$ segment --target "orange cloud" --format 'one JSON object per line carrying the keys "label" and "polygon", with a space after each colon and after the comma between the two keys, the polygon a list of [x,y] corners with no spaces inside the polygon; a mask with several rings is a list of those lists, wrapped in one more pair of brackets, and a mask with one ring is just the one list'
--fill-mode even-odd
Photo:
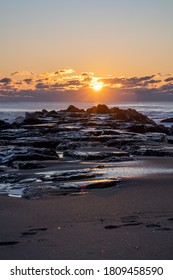
{"label": "orange cloud", "polygon": [[36,94],[38,100],[43,94],[45,99],[52,93],[60,99],[64,100],[65,96],[63,93],[70,93],[72,97],[75,91],[76,98],[80,99],[81,94],[86,94],[86,99],[95,96],[93,90],[102,90],[102,96],[105,96],[105,99],[114,99],[116,94],[120,98],[124,95],[129,96],[137,96],[140,100],[141,96],[148,98],[165,98],[169,95],[173,95],[173,75],[169,75],[169,77],[165,78],[166,76],[161,73],[138,77],[118,77],[111,75],[104,77],[97,77],[91,72],[76,73],[73,69],[67,69],[63,70],[61,69],[54,72],[35,73],[28,71],[17,71],[10,74],[9,76],[1,77],[0,82],[0,96],[5,98],[10,96],[14,98],[18,95],[18,99],[25,94],[25,98],[36,98]]}

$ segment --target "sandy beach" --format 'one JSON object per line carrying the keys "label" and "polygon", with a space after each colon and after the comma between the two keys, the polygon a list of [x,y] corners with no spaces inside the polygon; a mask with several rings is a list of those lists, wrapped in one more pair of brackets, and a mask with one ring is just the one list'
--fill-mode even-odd
{"label": "sandy beach", "polygon": [[172,186],[173,178],[173,173],[165,174],[163,169],[172,168],[173,158],[160,158],[154,159],[150,158],[143,162],[147,169],[152,165],[157,166],[162,166],[163,170],[162,174],[153,174],[123,179],[119,188],[115,187],[104,189],[99,189],[89,190],[87,194],[79,195],[58,196],[27,200],[28,199],[0,196],[0,259],[39,259],[117,259],[173,259],[173,202],[172,204],[173,190]]}

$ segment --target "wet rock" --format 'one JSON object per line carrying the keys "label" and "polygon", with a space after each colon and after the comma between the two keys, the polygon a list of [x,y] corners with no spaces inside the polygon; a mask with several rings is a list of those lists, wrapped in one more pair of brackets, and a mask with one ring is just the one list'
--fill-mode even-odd
{"label": "wet rock", "polygon": [[1,175],[1,179],[0,182],[3,183],[17,183],[19,180],[19,176],[17,174],[13,173],[5,173]]}
{"label": "wet rock", "polygon": [[116,107],[115,107],[111,109],[110,110],[113,115],[114,113],[114,118],[118,120],[128,121],[133,122],[135,121],[136,122],[144,124],[155,124],[153,120],[150,119],[146,116],[141,113],[140,113],[133,109],[120,109]]}
{"label": "wet rock", "polygon": [[167,140],[169,144],[173,144],[173,136],[169,136],[168,135]]}
{"label": "wet rock", "polygon": [[119,181],[120,183],[120,180],[116,178],[115,179],[111,179],[99,180],[101,181],[97,180],[96,182],[85,184],[80,187],[82,190],[85,189],[98,189],[98,188],[100,189],[107,188],[115,186]]}
{"label": "wet rock", "polygon": [[163,133],[158,133],[154,132],[152,133],[146,133],[145,135],[146,139],[158,142],[167,143],[168,141],[167,135],[166,135]]}
{"label": "wet rock", "polygon": [[105,158],[107,159],[102,160],[102,162],[123,162],[128,161],[132,161],[135,159],[131,156],[126,157],[128,156],[125,157],[125,156],[120,157],[112,156],[114,157]]}
{"label": "wet rock", "polygon": [[[92,170],[74,170],[76,171],[71,170],[73,171],[60,172],[60,173],[56,175],[56,174],[51,175],[49,179],[54,182],[65,181],[81,180],[85,180],[96,177],[96,176],[95,172],[92,172]],[[45,178],[40,178],[44,181],[47,179]],[[99,173],[99,177],[100,176],[103,174]]]}
{"label": "wet rock", "polygon": [[158,125],[157,127],[157,131],[155,132],[162,133],[166,133],[164,134],[170,135],[171,134],[170,129],[166,127],[163,125]]}
{"label": "wet rock", "polygon": [[161,148],[156,148],[152,147],[154,148],[148,147],[144,147],[136,149],[136,151],[134,151],[134,154],[138,155],[147,156],[162,157],[173,157],[173,151],[170,151],[165,149],[165,150]]}
{"label": "wet rock", "polygon": [[5,171],[7,167],[2,165],[1,167],[0,165],[0,172],[4,172]]}
{"label": "wet rock", "polygon": [[80,109],[72,105],[71,105],[65,110],[61,110],[61,112],[85,112],[85,110],[84,109]]}
{"label": "wet rock", "polygon": [[43,116],[44,115],[49,112],[45,109],[44,109],[41,111]]}
{"label": "wet rock", "polygon": [[11,141],[11,144],[17,146],[31,146],[35,148],[46,148],[55,149],[59,144],[61,140],[47,137],[45,136],[42,136],[38,137],[22,137],[18,139]]}
{"label": "wet rock", "polygon": [[109,114],[110,112],[109,108],[105,105],[103,104],[98,104],[97,106],[93,106],[93,107],[87,109],[86,112],[90,114]]}
{"label": "wet rock", "polygon": [[[23,191],[22,197],[26,199],[37,199],[41,197],[48,196],[64,195],[66,193],[64,193],[57,188],[49,186],[41,185],[36,187],[32,185],[26,187]],[[69,190],[67,193],[69,194]]]}
{"label": "wet rock", "polygon": [[45,122],[41,120],[40,119],[33,116],[28,116],[30,117],[25,117],[25,119],[23,121],[22,123],[21,121],[21,125],[32,125],[41,124]]}
{"label": "wet rock", "polygon": [[158,133],[164,133],[169,135],[170,134],[170,130],[162,125],[144,124],[132,124],[131,126],[126,129],[130,132],[139,133],[155,132]]}
{"label": "wet rock", "polygon": [[57,147],[57,149],[62,151],[66,150],[70,150],[68,149],[73,150],[81,147],[81,144],[78,142],[64,142],[60,143]]}
{"label": "wet rock", "polygon": [[13,123],[14,128],[15,126],[16,125],[20,125],[24,122],[25,118],[24,116],[20,116],[16,118],[15,119]]}
{"label": "wet rock", "polygon": [[[90,108],[86,111],[79,109],[73,106],[61,112],[43,110],[38,112],[27,113],[24,120],[23,118],[16,119],[16,124],[13,124],[9,127],[5,125],[0,134],[0,166],[1,178],[0,183],[2,192],[6,193],[14,188],[13,194],[17,194],[18,188],[24,190],[24,196],[31,198],[56,195],[79,194],[93,188],[101,188],[115,186],[117,181],[115,178],[110,180],[110,174],[104,169],[108,166],[116,166],[113,163],[124,161],[134,160],[133,156],[156,156],[160,157],[169,156],[173,156],[172,148],[169,144],[173,144],[173,140],[171,134],[173,129],[166,128],[162,125],[158,125],[137,111],[129,109],[125,110],[117,108],[110,109],[105,105],[100,105]],[[58,161],[58,152],[61,158],[63,153],[59,151],[63,151],[64,158],[60,159],[63,163],[71,162],[71,158],[80,161],[97,161],[101,163],[98,167],[87,171],[83,169],[85,165],[81,164],[81,170],[73,170],[61,172],[60,170],[52,171],[50,163],[48,166],[46,161]],[[33,177],[29,179],[29,169],[33,170]],[[38,172],[37,168],[41,168],[47,167],[49,168]],[[97,166],[96,162],[92,162],[92,166]],[[24,122],[31,123],[22,126]],[[45,173],[48,169],[49,173]]]}
{"label": "wet rock", "polygon": [[0,164],[5,164],[10,165],[15,161],[34,161],[51,160],[57,160],[59,157],[55,151],[51,149],[40,148],[40,149],[25,147],[9,147],[1,149],[0,150]]}
{"label": "wet rock", "polygon": [[[44,117],[48,118],[47,117],[55,118],[59,117],[59,113],[54,110],[53,110],[49,112],[44,112],[43,116],[44,114]],[[43,111],[42,112],[43,114]]]}
{"label": "wet rock", "polygon": [[160,121],[163,122],[168,122],[172,123],[173,122],[173,118],[167,118]]}
{"label": "wet rock", "polygon": [[143,143],[144,140],[135,139],[131,138],[123,138],[125,139],[119,138],[121,139],[112,139],[107,141],[107,146],[110,147],[115,147],[120,148],[127,145],[132,145],[136,144]]}
{"label": "wet rock", "polygon": [[10,128],[10,124],[7,122],[3,120],[0,120],[0,131],[2,129],[6,129]]}
{"label": "wet rock", "polygon": [[25,169],[23,170],[28,169],[36,169],[45,168],[46,166],[37,162],[31,161],[33,162],[23,161],[14,161],[13,163],[12,161],[11,167],[19,169]]}
{"label": "wet rock", "polygon": [[26,112],[25,115],[25,119],[34,118],[39,118],[43,116],[43,115],[42,111],[36,111],[34,112]]}
{"label": "wet rock", "polygon": [[89,152],[73,151],[66,151],[62,154],[64,154],[64,156],[71,157],[75,159],[88,160],[102,160],[111,157],[115,156],[117,157],[128,156],[128,153],[121,151],[123,152]]}

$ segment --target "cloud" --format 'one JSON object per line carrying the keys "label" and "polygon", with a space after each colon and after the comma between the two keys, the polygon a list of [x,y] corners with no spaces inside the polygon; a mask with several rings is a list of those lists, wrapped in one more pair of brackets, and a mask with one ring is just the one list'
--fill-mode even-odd
{"label": "cloud", "polygon": [[22,80],[27,84],[31,84],[33,80],[34,79],[29,78],[27,79]]}
{"label": "cloud", "polygon": [[157,84],[161,82],[163,80],[156,80],[153,79],[146,81],[141,84],[141,86],[146,87],[153,84]]}
{"label": "cloud", "polygon": [[48,89],[49,87],[49,85],[44,83],[37,83],[36,85],[36,89]]}
{"label": "cloud", "polygon": [[58,90],[67,90],[71,89],[73,90],[77,90],[84,86],[84,82],[83,84],[80,80],[73,79],[75,80],[70,80],[63,83],[58,83],[50,84],[50,89],[54,89],[56,88]]}
{"label": "cloud", "polygon": [[171,77],[166,79],[163,81],[168,82],[173,81],[173,77]]}
{"label": "cloud", "polygon": [[11,73],[12,76],[18,74],[20,72],[16,71]]}
{"label": "cloud", "polygon": [[121,87],[128,88],[134,88],[139,87],[146,86],[153,83],[158,83],[158,80],[154,80],[155,75],[149,75],[151,76],[134,77],[129,78],[121,77],[112,77],[101,79],[99,80],[109,86],[116,87],[116,85],[121,85]]}
{"label": "cloud", "polygon": [[0,83],[7,84],[11,83],[13,81],[9,78],[4,78],[0,80]]}
{"label": "cloud", "polygon": [[84,85],[78,80],[71,80],[67,82],[66,85],[69,86],[79,86]]}
{"label": "cloud", "polygon": [[168,92],[173,93],[173,84],[167,84],[162,86],[161,86],[160,90],[166,92]]}
{"label": "cloud", "polygon": [[54,72],[54,75],[64,75],[76,73],[75,72],[73,69],[60,69],[62,70],[58,70]]}
{"label": "cloud", "polygon": [[12,76],[16,75],[25,76],[33,76],[35,73],[31,71],[27,71],[23,70],[25,71],[16,71],[11,73]]}
{"label": "cloud", "polygon": [[0,79],[0,102],[6,100],[22,100],[45,101],[77,101],[82,102],[89,101],[93,101],[96,95],[92,87],[92,83],[96,83],[103,82],[103,88],[99,93],[99,102],[125,101],[168,101],[173,100],[173,75],[167,76],[160,73],[156,75],[149,75],[129,77],[119,77],[112,75],[101,77],[97,77],[91,72],[76,73],[73,69],[61,69],[54,72],[35,73],[27,71],[17,71],[10,74],[14,77],[12,79],[7,76]]}

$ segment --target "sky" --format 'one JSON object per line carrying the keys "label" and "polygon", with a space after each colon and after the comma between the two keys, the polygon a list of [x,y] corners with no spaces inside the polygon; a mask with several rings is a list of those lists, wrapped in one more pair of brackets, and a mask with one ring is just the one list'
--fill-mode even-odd
{"label": "sky", "polygon": [[173,100],[173,14],[173,0],[29,0],[0,0],[0,32],[1,40],[0,63],[0,101],[33,100],[38,101],[69,101],[91,101],[95,98],[105,101],[126,101],[130,100],[143,101],[164,101]]}

